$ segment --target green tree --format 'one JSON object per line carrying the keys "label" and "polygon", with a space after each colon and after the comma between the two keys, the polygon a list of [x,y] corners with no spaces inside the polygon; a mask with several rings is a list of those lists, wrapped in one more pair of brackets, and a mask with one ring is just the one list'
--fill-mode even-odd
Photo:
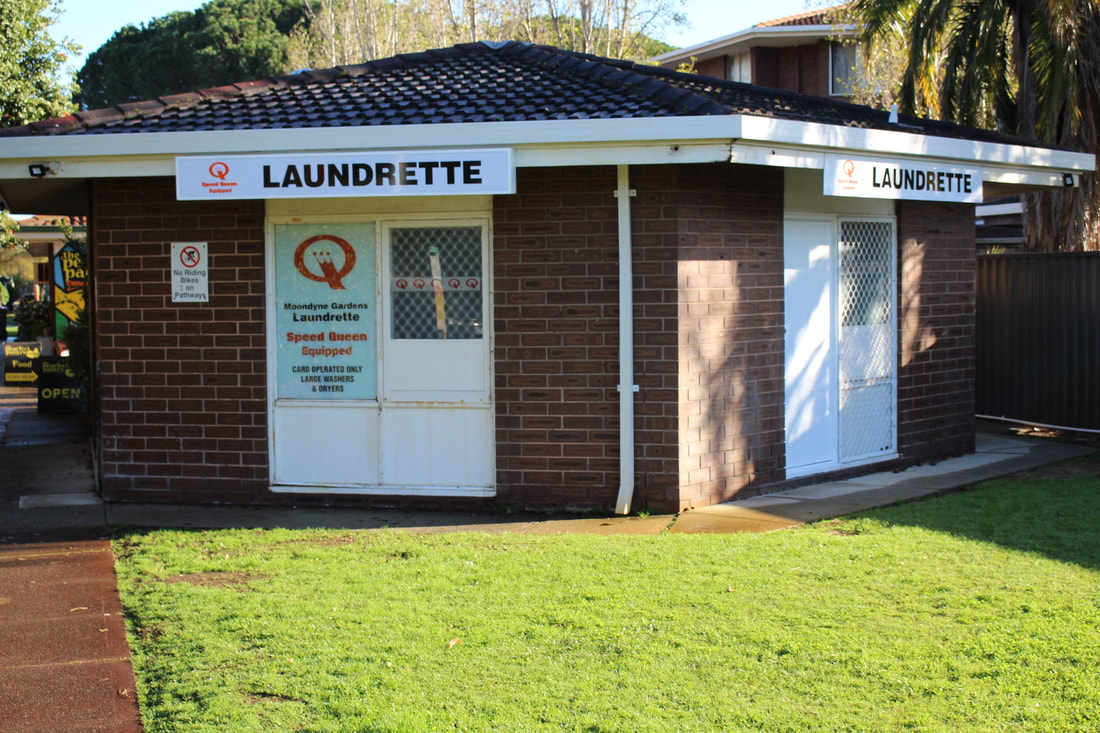
{"label": "green tree", "polygon": [[0,251],[15,249],[25,249],[25,244],[15,233],[19,228],[18,222],[11,217],[8,211],[0,209]]}
{"label": "green tree", "polygon": [[[875,44],[899,34],[905,39],[908,56],[897,99],[902,111],[921,113],[921,100],[936,98],[942,118],[966,124],[991,127],[1032,140],[1098,153],[1100,145],[1100,0],[854,0],[853,9],[864,28],[864,41],[874,50]],[[1083,176],[1080,188],[1025,195],[1025,241],[1034,250],[1097,249],[1100,235],[1100,190],[1091,174]]]}
{"label": "green tree", "polygon": [[293,56],[295,66],[328,67],[472,41],[521,41],[618,58],[642,60],[672,48],[654,38],[668,27],[685,22],[678,10],[682,0],[422,0],[302,0],[311,22],[296,33]]}
{"label": "green tree", "polygon": [[300,0],[213,0],[194,11],[175,12],[138,27],[128,25],[116,32],[112,38],[89,56],[77,77],[81,88],[76,100],[84,109],[96,108],[281,74],[289,72],[288,48],[291,32],[307,19],[305,9]]}
{"label": "green tree", "polygon": [[56,41],[49,35],[48,28],[56,22],[59,13],[57,0],[0,0],[0,127],[20,125],[33,121],[67,114],[71,109],[71,82],[63,79],[62,68],[66,55],[78,51],[79,47],[69,39]]}
{"label": "green tree", "polygon": [[[830,41],[857,47],[856,64],[849,71],[847,96],[852,102],[885,110],[897,103],[908,60],[908,40],[899,24],[884,29],[867,43],[847,31],[860,28],[861,21],[851,3],[826,9],[826,22],[837,29]],[[917,115],[939,119],[938,78],[936,59],[925,59],[927,73],[923,75],[923,84],[915,90],[915,97],[909,107]]]}

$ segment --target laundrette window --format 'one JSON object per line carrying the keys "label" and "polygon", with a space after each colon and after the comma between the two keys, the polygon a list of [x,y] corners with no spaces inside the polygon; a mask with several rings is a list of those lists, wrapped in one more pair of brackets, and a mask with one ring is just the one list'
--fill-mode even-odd
{"label": "laundrette window", "polygon": [[477,226],[393,228],[390,232],[390,249],[391,339],[482,339],[484,332],[482,245],[482,228]]}

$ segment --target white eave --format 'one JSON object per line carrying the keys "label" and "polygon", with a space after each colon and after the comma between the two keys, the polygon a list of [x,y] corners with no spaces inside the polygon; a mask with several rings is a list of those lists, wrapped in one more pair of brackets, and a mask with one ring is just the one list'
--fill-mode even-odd
{"label": "white eave", "polygon": [[1093,155],[1048,148],[943,137],[898,130],[865,129],[815,123],[746,116],[742,118],[742,136],[731,145],[731,162],[786,167],[824,169],[826,154],[846,154],[854,157],[932,161],[961,166],[982,167],[984,182],[1030,186],[1063,186],[1063,173],[1077,174],[1095,170],[1096,161]]}
{"label": "white eave", "polygon": [[24,138],[0,138],[0,179],[28,178],[27,164],[54,161],[61,163],[58,176],[84,178],[175,174],[174,160],[179,156],[198,155],[332,152],[513,147],[517,167],[536,167],[587,164],[632,164],[656,162],[699,162],[729,160],[729,143],[740,135],[740,116],[713,116],[630,119],[567,120],[327,128],[312,128],[43,136]]}
{"label": "white eave", "polygon": [[691,117],[474,123],[345,128],[63,135],[0,139],[0,180],[31,180],[27,166],[32,163],[49,163],[57,180],[175,175],[175,158],[190,155],[258,154],[512,147],[517,168],[584,165],[696,163],[724,161],[771,166],[823,168],[825,154],[920,159],[982,167],[985,181],[1019,185],[1061,185],[1061,175],[1095,170],[1094,156],[1029,146],[939,137],[901,130],[872,130],[834,125],[742,115],[715,115]]}

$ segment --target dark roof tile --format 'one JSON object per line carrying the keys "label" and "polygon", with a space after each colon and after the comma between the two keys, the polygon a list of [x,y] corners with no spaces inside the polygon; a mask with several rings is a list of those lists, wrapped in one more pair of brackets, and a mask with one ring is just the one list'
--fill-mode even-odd
{"label": "dark roof tile", "polygon": [[[546,47],[514,42],[498,43],[470,43],[325,70],[312,70],[123,105],[0,131],[0,137],[55,135],[368,126],[560,119],[649,118],[655,117],[741,114],[879,129],[900,129],[888,123],[886,113],[854,105]],[[972,139],[1013,140],[996,134],[913,118],[903,118],[906,131]]]}

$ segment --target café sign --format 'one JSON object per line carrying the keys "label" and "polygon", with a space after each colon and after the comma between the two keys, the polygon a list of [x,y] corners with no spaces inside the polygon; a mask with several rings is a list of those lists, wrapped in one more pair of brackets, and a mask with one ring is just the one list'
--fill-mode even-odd
{"label": "caf\u00e9 sign", "polygon": [[834,155],[826,155],[824,172],[824,194],[832,196],[972,203],[982,203],[982,173],[980,169],[950,166],[929,162],[857,158]]}
{"label": "caf\u00e9 sign", "polygon": [[200,200],[441,195],[508,194],[516,191],[512,149],[481,149],[473,150],[400,151],[369,153],[192,156],[176,158],[177,199],[182,200]]}

